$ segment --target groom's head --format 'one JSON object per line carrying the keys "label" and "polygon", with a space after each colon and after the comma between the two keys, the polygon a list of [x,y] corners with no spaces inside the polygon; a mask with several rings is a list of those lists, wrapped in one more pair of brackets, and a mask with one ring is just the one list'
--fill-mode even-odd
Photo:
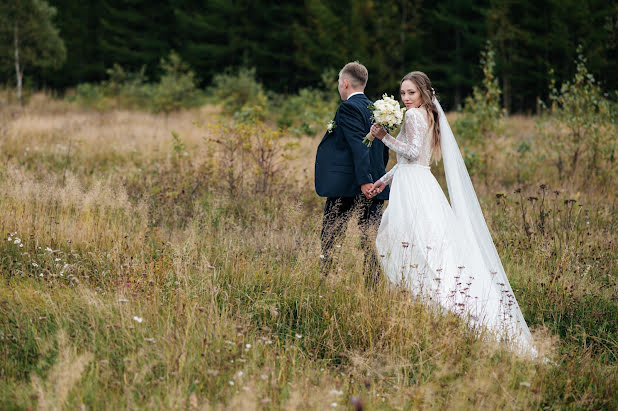
{"label": "groom's head", "polygon": [[368,79],[368,72],[365,66],[356,61],[347,64],[342,68],[339,74],[338,89],[342,100],[346,100],[353,92],[363,92]]}

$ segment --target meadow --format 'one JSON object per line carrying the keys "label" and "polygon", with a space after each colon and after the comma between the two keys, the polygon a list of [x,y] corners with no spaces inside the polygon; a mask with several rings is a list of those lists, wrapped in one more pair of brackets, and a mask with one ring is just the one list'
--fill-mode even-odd
{"label": "meadow", "polygon": [[[37,93],[22,107],[6,103],[0,107],[0,409],[445,409],[618,409],[618,213],[616,201],[616,166],[612,153],[585,148],[574,154],[562,139],[569,127],[549,116],[508,116],[481,141],[460,140],[489,226],[511,284],[545,362],[525,359],[489,339],[477,338],[458,317],[433,313],[405,292],[381,282],[377,288],[367,287],[362,276],[363,255],[354,223],[341,247],[335,273],[324,280],[319,275],[319,239],[323,202],[313,190],[313,160],[323,129],[308,135],[288,132],[269,122],[240,122],[215,104],[157,115],[137,109],[92,109]],[[612,124],[595,129],[600,141],[616,140]],[[440,164],[434,172],[444,182]],[[448,115],[454,122],[462,113]]]}

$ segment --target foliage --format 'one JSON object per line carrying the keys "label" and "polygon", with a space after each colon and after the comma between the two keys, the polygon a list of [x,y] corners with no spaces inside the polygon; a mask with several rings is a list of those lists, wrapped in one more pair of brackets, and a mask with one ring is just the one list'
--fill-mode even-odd
{"label": "foliage", "polygon": [[496,75],[503,89],[503,105],[511,112],[534,112],[537,98],[547,99],[548,70],[553,67],[559,84],[571,78],[576,68],[571,64],[577,44],[583,44],[590,70],[606,89],[615,90],[618,86],[616,48],[617,23],[615,4],[602,0],[593,0],[583,5],[577,0],[549,0],[542,2],[527,0],[457,0],[404,2],[397,0],[384,1],[379,4],[369,0],[331,2],[318,0],[282,4],[259,0],[247,4],[222,0],[165,0],[154,5],[144,0],[48,0],[58,11],[57,23],[68,51],[66,64],[59,70],[41,70],[32,78],[34,87],[51,87],[63,90],[84,82],[97,82],[105,79],[105,70],[116,63],[133,73],[145,65],[147,76],[157,82],[161,73],[156,66],[159,60],[174,49],[193,68],[203,87],[210,85],[214,77],[228,68],[255,67],[257,80],[268,90],[283,94],[297,94],[297,90],[316,86],[325,68],[340,69],[345,63],[357,59],[367,65],[370,73],[367,94],[372,100],[385,93],[396,94],[399,80],[407,71],[420,70],[428,74],[441,97],[441,103],[448,111],[457,108],[483,75],[475,64],[486,40],[493,39],[496,55]]}
{"label": "foliage", "polygon": [[256,72],[254,68],[240,68],[236,73],[229,70],[221,74],[215,75],[211,92],[214,102],[222,105],[228,112],[242,119],[252,117],[259,119],[264,118],[268,105],[268,98],[261,83],[256,80],[255,75]]}
{"label": "foliage", "polygon": [[[587,68],[582,46],[578,46],[576,64],[577,69],[573,79],[564,83],[557,89],[554,82],[550,83],[551,119],[551,126],[554,131],[555,150],[553,155],[560,177],[567,175],[571,176],[576,172],[580,157],[585,156],[587,160],[587,173],[599,174],[602,162],[608,162],[610,170],[615,164],[616,141],[615,136],[615,114],[612,113],[610,101],[594,77]],[[571,159],[564,159],[565,155]],[[565,129],[566,133],[561,132]]]}
{"label": "foliage", "polygon": [[60,67],[66,58],[66,51],[64,43],[54,25],[53,20],[56,13],[56,9],[43,0],[13,0],[0,2],[0,62],[10,62],[15,69],[17,81],[18,96],[21,100],[22,77],[25,69]]}
{"label": "foliage", "polygon": [[295,147],[296,143],[284,143],[283,133],[268,126],[261,122],[248,122],[226,124],[220,122],[209,131],[210,137],[205,140],[206,144],[214,147],[210,160],[214,163],[213,169],[218,170],[218,175],[214,182],[216,186],[224,187],[225,191],[231,199],[238,198],[250,192],[259,195],[280,195],[280,183],[284,177],[280,174],[289,156],[289,151]]}
{"label": "foliage", "polygon": [[197,83],[194,72],[190,70],[187,64],[182,61],[177,53],[172,52],[167,60],[162,58],[160,65],[163,71],[163,74],[158,83],[154,86],[152,96],[152,108],[155,113],[160,112],[168,113],[182,108],[186,108],[198,106],[201,102],[201,94],[197,87]]}
{"label": "foliage", "polygon": [[483,73],[483,79],[481,84],[473,88],[472,95],[466,98],[464,107],[460,110],[460,114],[452,125],[453,131],[457,137],[465,141],[466,149],[464,153],[464,159],[469,170],[470,174],[484,174],[488,165],[488,159],[478,155],[477,151],[485,152],[484,148],[494,140],[501,129],[501,122],[506,112],[501,107],[500,100],[501,90],[495,75],[495,55],[492,44],[488,42],[485,49],[481,54],[481,65]]}
{"label": "foliage", "polygon": [[158,82],[150,84],[145,74],[146,66],[136,72],[129,72],[116,63],[112,68],[107,70],[108,79],[99,85],[93,84],[81,84],[76,88],[75,96],[70,96],[71,100],[83,105],[103,110],[113,107],[136,108],[146,108],[156,113],[161,112],[167,113],[200,105],[203,100],[203,94],[197,87],[195,76],[186,63],[184,63],[176,53],[172,52],[167,59],[161,59],[160,65],[163,73]]}

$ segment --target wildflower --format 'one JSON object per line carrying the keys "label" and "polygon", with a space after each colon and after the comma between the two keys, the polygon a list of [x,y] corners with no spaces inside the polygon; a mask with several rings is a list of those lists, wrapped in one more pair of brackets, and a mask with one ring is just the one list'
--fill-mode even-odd
{"label": "wildflower", "polygon": [[10,235],[7,239],[8,242],[9,240],[9,242],[13,241],[12,237]]}
{"label": "wildflower", "polygon": [[236,384],[234,382],[230,380],[229,382],[228,380],[228,384],[231,386],[234,386]]}
{"label": "wildflower", "polygon": [[143,319],[141,317],[135,316],[134,315],[133,320],[139,323],[142,323]]}
{"label": "wildflower", "polygon": [[53,252],[53,251],[50,247],[46,247],[45,251],[49,252]]}
{"label": "wildflower", "polygon": [[34,267],[38,267],[38,264],[33,262],[32,264]]}
{"label": "wildflower", "polygon": [[295,337],[299,339],[301,339],[303,337],[302,334],[297,334],[299,333],[295,334]]}
{"label": "wildflower", "polygon": [[251,348],[253,346],[250,344],[246,344],[245,346],[247,350]]}
{"label": "wildflower", "polygon": [[23,244],[20,243],[19,246],[20,248],[23,247]]}
{"label": "wildflower", "polygon": [[243,371],[238,371],[237,376],[238,377],[240,378],[241,377],[245,374],[244,373]]}
{"label": "wildflower", "polygon": [[17,238],[16,238],[13,243],[16,244],[16,245],[21,243],[21,239]]}
{"label": "wildflower", "polygon": [[55,260],[56,262],[61,261],[61,258],[56,258]]}

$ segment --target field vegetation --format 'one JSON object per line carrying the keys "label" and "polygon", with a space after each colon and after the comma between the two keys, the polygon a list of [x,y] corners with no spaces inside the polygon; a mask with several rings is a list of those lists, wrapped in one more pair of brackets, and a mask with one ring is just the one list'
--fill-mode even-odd
{"label": "field vegetation", "polygon": [[[491,77],[478,87],[463,112],[449,114],[474,182],[486,218],[517,299],[547,362],[524,359],[489,339],[477,338],[458,317],[436,315],[405,292],[382,283],[376,288],[367,287],[361,273],[363,257],[354,225],[341,247],[335,274],[324,280],[319,276],[319,235],[323,202],[313,191],[314,152],[336,104],[327,79],[323,90],[305,90],[285,99],[267,94],[247,71],[222,75],[199,104],[160,110],[127,103],[127,90],[84,101],[85,87],[64,101],[42,94],[29,95],[25,106],[2,104],[0,116],[0,408],[286,409],[329,408],[382,409],[438,408],[523,409],[549,408],[618,409],[618,242],[615,107],[586,73],[559,87],[537,117],[483,114],[495,110]],[[443,183],[441,164],[433,170]],[[466,127],[476,127],[477,133],[465,133]]]}

